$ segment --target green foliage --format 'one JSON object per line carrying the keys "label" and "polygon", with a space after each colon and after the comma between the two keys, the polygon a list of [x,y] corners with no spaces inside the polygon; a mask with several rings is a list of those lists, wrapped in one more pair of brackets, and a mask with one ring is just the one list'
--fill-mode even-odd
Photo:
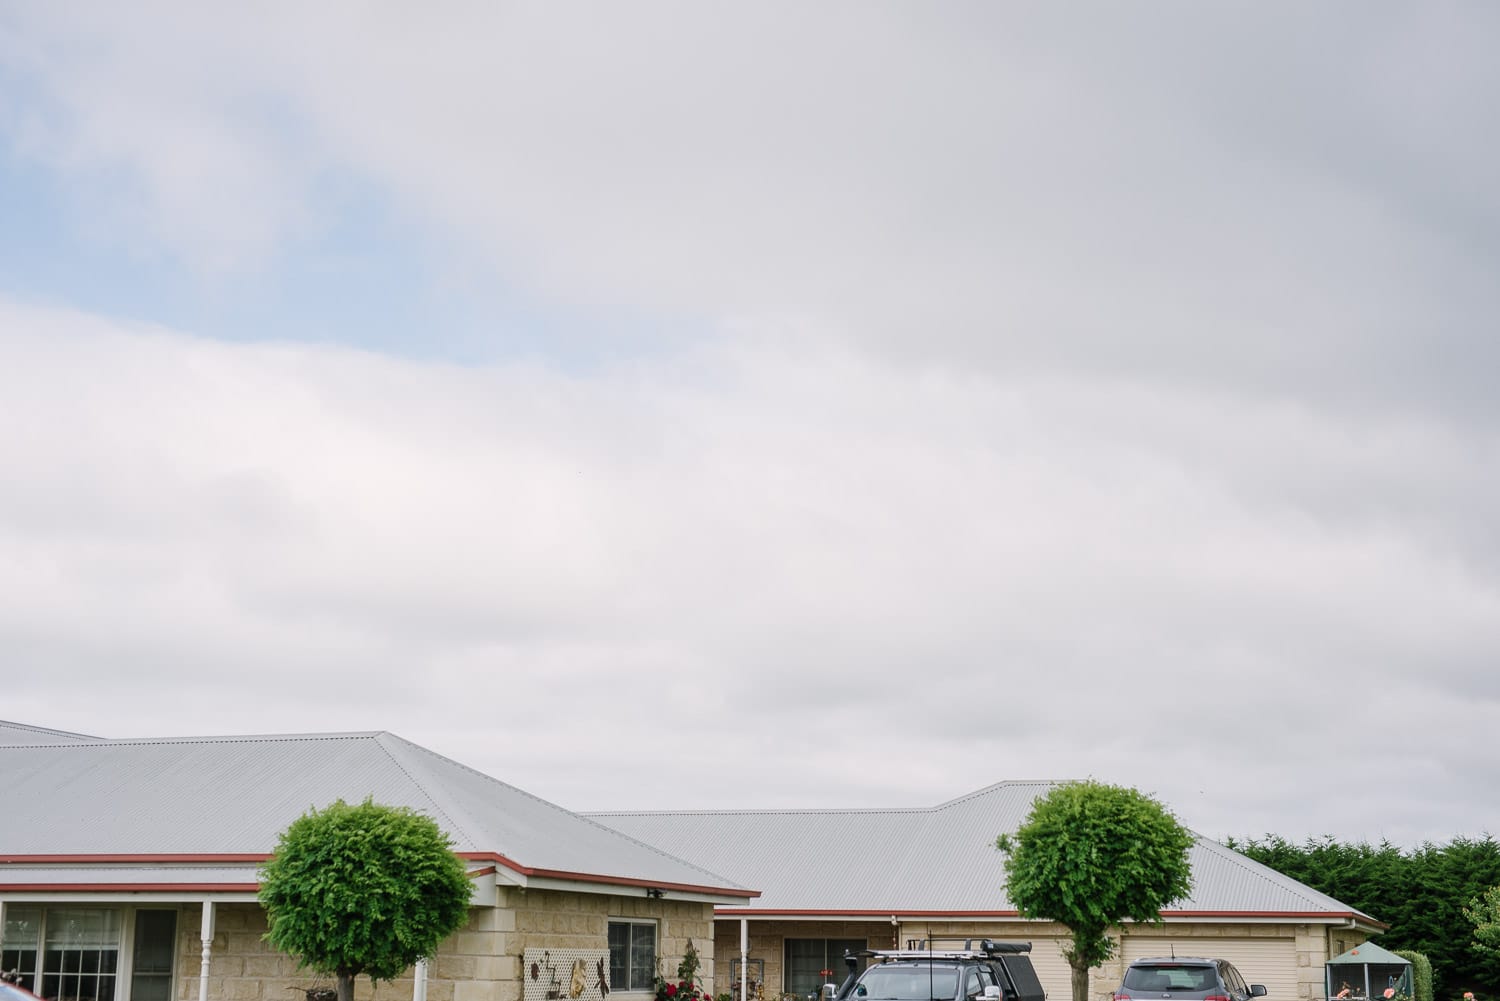
{"label": "green foliage", "polygon": [[1500,993],[1500,955],[1488,954],[1475,947],[1472,922],[1464,917],[1463,906],[1500,882],[1500,844],[1490,837],[1479,839],[1458,838],[1446,845],[1426,844],[1406,852],[1386,842],[1347,844],[1328,838],[1297,844],[1269,834],[1259,840],[1227,841],[1228,846],[1390,925],[1379,938],[1384,948],[1417,950],[1431,961],[1434,995],[1448,996],[1456,985],[1482,985],[1490,994]]}
{"label": "green foliage", "polygon": [[1007,894],[1023,917],[1057,921],[1073,932],[1072,947],[1065,952],[1073,971],[1074,1001],[1085,1001],[1088,969],[1111,957],[1115,944],[1107,932],[1125,920],[1156,923],[1164,906],[1189,894],[1191,874],[1188,853],[1194,838],[1159,801],[1136,790],[1089,781],[1062,784],[1036,801],[1025,823],[1012,835],[1000,835],[996,845],[1006,853]]}
{"label": "green foliage", "polygon": [[696,983],[698,972],[701,966],[701,961],[697,951],[691,939],[689,939],[686,944],[683,956],[677,968],[678,979]]}
{"label": "green foliage", "polygon": [[677,968],[675,981],[669,981],[659,975],[655,979],[655,1001],[711,1001],[711,996],[706,993],[697,981],[697,975],[702,963],[692,939],[688,939],[683,956]]}
{"label": "green foliage", "polygon": [[352,989],[352,978],[365,973],[375,982],[394,979],[418,960],[431,957],[442,940],[465,923],[472,890],[462,862],[453,852],[450,840],[432,819],[411,809],[378,805],[368,799],[356,807],[339,800],[325,809],[308,811],[282,833],[273,856],[261,869],[260,901],[268,913],[269,930],[265,937],[274,947],[297,957],[302,966],[340,978],[340,994]]}
{"label": "green foliage", "polygon": [[1486,956],[1500,958],[1500,885],[1491,887],[1470,901],[1469,905],[1463,909],[1463,913],[1473,926],[1473,943],[1476,949]]}
{"label": "green foliage", "polygon": [[1434,1001],[1433,971],[1431,962],[1425,954],[1414,950],[1394,950],[1395,954],[1409,961],[1412,965],[1414,1001]]}

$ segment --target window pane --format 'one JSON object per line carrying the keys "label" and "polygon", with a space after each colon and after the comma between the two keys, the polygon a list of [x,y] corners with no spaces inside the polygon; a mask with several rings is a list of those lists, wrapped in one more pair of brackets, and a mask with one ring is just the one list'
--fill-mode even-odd
{"label": "window pane", "polygon": [[612,921],[608,926],[608,942],[610,953],[610,969],[609,984],[613,990],[625,990],[628,979],[630,932],[630,925]]}
{"label": "window pane", "polygon": [[0,932],[0,968],[19,973],[21,985],[35,992],[39,986],[37,981],[42,912],[40,907],[11,905],[6,907],[4,925]]}
{"label": "window pane", "polygon": [[45,934],[42,961],[43,970],[41,995],[50,1001],[113,1001],[120,935],[120,913],[113,910],[74,908],[47,909],[44,918]]}
{"label": "window pane", "polygon": [[136,913],[130,1001],[170,1001],[176,925],[176,912],[161,910],[149,910]]}
{"label": "window pane", "polygon": [[631,928],[631,938],[629,990],[650,990],[654,987],[655,967],[655,926],[647,924],[633,924]]}
{"label": "window pane", "polygon": [[654,922],[631,922],[621,921],[608,923],[608,939],[610,951],[610,988],[619,991],[653,991],[656,969],[656,927]]}
{"label": "window pane", "polygon": [[[856,953],[866,948],[865,940],[809,939],[785,939],[785,961],[782,991],[804,995],[816,994],[824,982],[841,983],[847,973],[843,958],[846,950]],[[833,972],[826,976],[821,971],[826,969]]]}

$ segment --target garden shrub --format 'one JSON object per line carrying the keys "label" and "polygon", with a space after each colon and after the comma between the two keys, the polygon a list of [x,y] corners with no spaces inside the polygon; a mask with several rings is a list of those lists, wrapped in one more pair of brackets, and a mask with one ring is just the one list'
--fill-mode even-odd
{"label": "garden shrub", "polygon": [[1395,954],[1411,962],[1413,979],[1414,1001],[1434,1001],[1433,970],[1431,962],[1425,954],[1412,950],[1395,950]]}

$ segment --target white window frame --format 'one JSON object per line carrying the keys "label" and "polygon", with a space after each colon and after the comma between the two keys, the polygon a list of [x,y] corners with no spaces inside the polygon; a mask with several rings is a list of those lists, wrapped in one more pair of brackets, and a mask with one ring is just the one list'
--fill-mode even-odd
{"label": "white window frame", "polygon": [[[606,944],[608,945],[608,932],[611,926],[620,925],[635,927],[650,927],[652,934],[652,964],[648,972],[652,984],[643,988],[634,988],[618,985],[613,982],[609,984],[611,995],[616,993],[640,997],[654,996],[654,981],[659,972],[661,938],[659,921],[655,919],[611,916],[607,918],[606,933]],[[627,984],[632,971],[629,965],[630,957],[630,948],[627,943]],[[613,957],[611,953],[609,965],[613,974]]]}
{"label": "white window frame", "polygon": [[[140,911],[169,911],[177,915],[174,923],[171,982],[168,997],[176,999],[179,984],[180,968],[180,944],[183,925],[181,907],[169,904],[157,906],[119,905],[62,901],[40,902],[6,902],[4,910],[7,919],[14,910],[33,909],[40,911],[36,949],[35,989],[40,993],[45,975],[48,923],[51,915],[58,910],[91,910],[115,912],[119,917],[119,943],[112,998],[100,1001],[129,1001],[133,977],[136,915]],[[20,943],[4,943],[15,949]],[[4,927],[0,926],[0,938]]]}

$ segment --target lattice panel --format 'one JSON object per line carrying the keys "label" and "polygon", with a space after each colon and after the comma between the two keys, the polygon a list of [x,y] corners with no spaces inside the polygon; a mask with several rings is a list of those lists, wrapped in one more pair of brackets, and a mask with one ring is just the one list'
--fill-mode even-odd
{"label": "lattice panel", "polygon": [[527,948],[524,952],[524,980],[523,1001],[603,1001],[609,974],[609,949],[553,949]]}

